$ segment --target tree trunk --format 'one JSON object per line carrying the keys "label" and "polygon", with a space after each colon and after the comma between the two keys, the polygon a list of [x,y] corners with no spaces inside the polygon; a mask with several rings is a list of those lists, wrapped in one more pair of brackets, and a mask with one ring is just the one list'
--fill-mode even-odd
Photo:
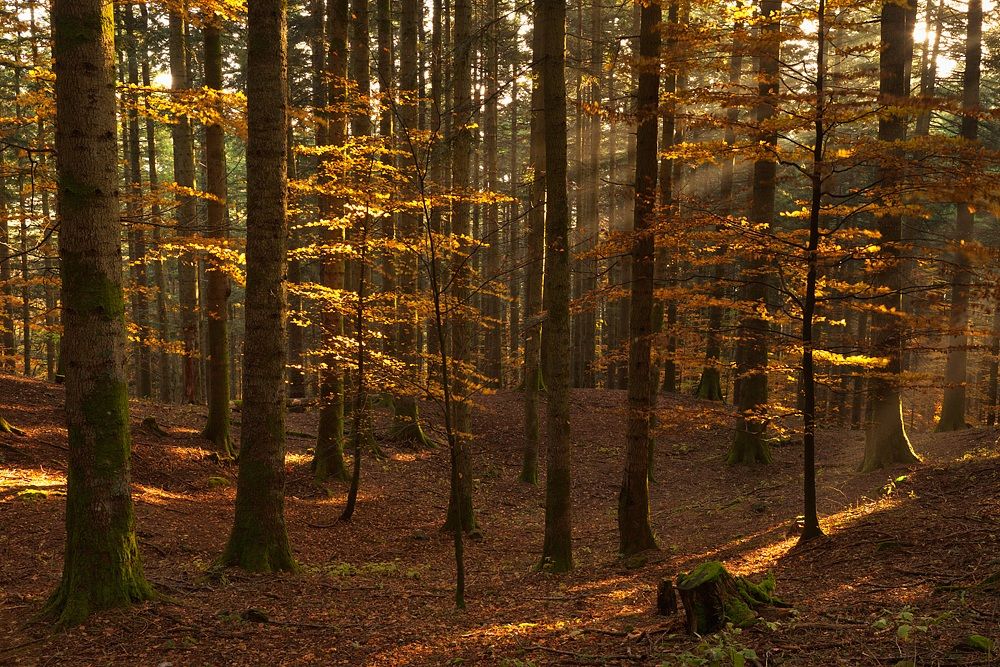
{"label": "tree trunk", "polygon": [[[540,352],[541,340],[542,273],[545,247],[545,186],[546,165],[545,148],[543,83],[540,75],[532,78],[530,129],[530,159],[532,174],[530,208],[528,212],[528,232],[525,252],[526,268],[525,293],[524,395],[525,399],[525,439],[520,480],[534,485],[538,480],[539,427],[538,422],[538,395],[543,383]],[[533,31],[532,41],[533,51],[541,53],[542,30]]]}
{"label": "tree trunk", "polygon": [[250,0],[248,4],[247,69],[254,74],[247,79],[247,279],[246,283],[243,412],[234,527],[221,560],[224,566],[237,566],[254,571],[280,571],[296,569],[288,539],[284,518],[286,389],[284,369],[287,349],[287,304],[285,283],[287,231],[286,130],[288,119],[288,96],[286,74],[286,14],[283,0]]}
{"label": "tree trunk", "polygon": [[[66,548],[61,582],[45,605],[44,613],[63,627],[77,623],[96,610],[123,606],[155,596],[145,579],[139,555],[130,490],[130,443],[125,362],[126,338],[120,245],[121,224],[119,219],[112,5],[108,0],[56,0],[52,7],[55,66],[57,179],[63,312],[69,466],[66,511]],[[95,27],[81,33],[80,25]]]}
{"label": "tree trunk", "polygon": [[[9,227],[10,217],[8,202],[8,195],[5,181],[0,175],[0,340],[2,344],[0,363],[0,370],[10,372],[14,370],[16,348],[14,324],[13,301],[11,286],[12,272],[11,272]],[[0,174],[3,174],[5,151],[0,151]]]}
{"label": "tree trunk", "polygon": [[[335,351],[344,330],[343,315],[328,305],[323,309],[322,320],[324,359],[321,369],[320,392],[320,418],[313,464],[316,481],[322,482],[329,478],[348,480],[348,474],[343,456],[344,438],[344,373]],[[326,139],[332,147],[344,147],[347,140],[347,117],[346,112],[348,63],[347,52],[347,28],[349,17],[349,0],[328,0],[328,52],[329,104],[335,110],[329,120]],[[335,290],[343,290],[345,286],[345,263],[342,256],[328,253],[322,260],[321,279],[325,287]],[[324,219],[331,220],[342,218],[344,211],[344,199],[324,196],[321,200],[321,214]],[[324,241],[331,246],[344,242],[343,228],[329,226],[324,229]],[[322,180],[328,183],[338,165],[332,160],[323,168]]]}
{"label": "tree trunk", "polygon": [[[897,213],[888,213],[877,217],[877,226],[881,239],[879,260],[883,268],[874,276],[873,284],[887,293],[872,302],[880,309],[872,312],[871,321],[872,354],[887,359],[887,365],[868,379],[868,402],[866,414],[865,454],[860,469],[867,472],[897,463],[912,463],[918,461],[904,429],[899,381],[901,372],[903,324],[900,320],[901,289],[904,284],[903,265],[901,258],[902,218]],[[913,38],[906,30],[906,7],[890,0],[884,0],[881,11],[880,92],[881,103],[890,106],[906,96],[905,72],[909,41]],[[887,150],[898,152],[890,144],[903,141],[906,136],[906,116],[884,114],[879,117],[878,139],[887,144]],[[891,192],[901,177],[892,164],[884,164],[878,168],[877,179],[885,190]]]}
{"label": "tree trunk", "polygon": [[[132,241],[131,265],[133,319],[138,332],[135,348],[137,366],[136,396],[149,399],[152,395],[152,369],[149,339],[149,304],[146,292],[147,288],[146,251],[141,161],[140,132],[138,114],[138,94],[131,91],[128,115],[128,155],[130,179],[130,220]],[[129,85],[139,86],[138,39],[136,34],[134,9],[130,4],[123,7],[127,37],[127,64]]]}
{"label": "tree trunk", "polygon": [[[453,79],[454,105],[452,157],[452,190],[460,194],[453,201],[451,211],[452,235],[459,240],[471,236],[471,205],[468,199],[468,190],[471,184],[472,131],[470,127],[473,116],[471,81],[473,42],[471,0],[456,0],[454,8],[454,46]],[[458,525],[466,532],[477,530],[473,508],[471,462],[469,449],[471,433],[471,400],[475,385],[463,365],[472,362],[472,329],[468,314],[460,311],[451,315],[451,355],[455,370],[453,382],[455,400],[453,404],[453,421],[456,434],[454,446],[454,464],[457,468],[450,495],[445,530],[455,530]],[[467,253],[473,250],[460,240],[462,246],[454,252],[452,264],[452,298],[455,303],[465,304],[470,297],[471,283],[471,259]]]}
{"label": "tree trunk", "polygon": [[657,547],[649,520],[649,490],[647,470],[657,392],[651,371],[651,349],[655,250],[657,161],[657,110],[659,95],[660,36],[662,13],[660,4],[650,3],[641,9],[639,57],[635,65],[638,82],[636,98],[637,129],[636,142],[634,229],[631,254],[632,274],[630,296],[627,436],[623,479],[618,502],[619,551],[625,556]]}
{"label": "tree trunk", "polygon": [[[487,0],[486,24],[488,29],[485,39],[485,107],[483,115],[484,131],[485,189],[491,193],[499,190],[498,169],[498,86],[499,70],[497,42],[499,38],[497,0]],[[492,289],[487,289],[483,296],[483,315],[487,326],[484,339],[485,355],[484,373],[496,388],[503,385],[502,351],[503,327],[501,300]],[[501,238],[499,224],[499,203],[491,202],[486,205],[483,242],[487,243],[484,280],[499,282]]]}
{"label": "tree trunk", "polygon": [[[419,353],[417,341],[418,317],[413,307],[418,295],[418,282],[419,256],[416,250],[420,240],[419,219],[410,213],[404,211],[399,217],[398,238],[407,246],[396,260],[398,289],[407,298],[401,299],[398,308],[399,323],[396,335],[396,353],[407,365],[409,374],[414,377],[419,375]],[[408,150],[411,145],[409,139],[417,130],[417,109],[414,103],[418,93],[418,24],[422,5],[416,0],[402,0],[399,40],[401,102],[397,109],[399,142],[402,150]],[[426,447],[433,445],[422,431],[417,400],[410,391],[394,396],[394,412],[391,439],[403,445]],[[420,187],[415,178],[410,187],[415,191]],[[414,162],[421,156],[413,155]]]}
{"label": "tree trunk", "polygon": [[[740,380],[737,402],[740,414],[728,459],[729,464],[750,463],[771,463],[771,454],[765,441],[766,425],[765,409],[768,396],[767,377],[768,353],[767,337],[769,328],[768,321],[752,312],[742,316],[736,355],[738,373]],[[758,74],[758,102],[755,116],[758,124],[764,126],[759,132],[759,141],[773,150],[777,144],[777,132],[765,126],[775,114],[775,98],[779,84],[780,26],[781,0],[760,0],[760,12],[765,22],[760,29],[762,43]],[[765,159],[754,162],[750,222],[770,226],[774,221],[776,161]],[[743,283],[740,287],[740,300],[754,309],[766,308],[767,288],[766,284],[767,262],[755,258],[747,262]]]}
{"label": "tree trunk", "polygon": [[560,0],[536,0],[536,29],[541,31],[541,51],[535,51],[543,92],[546,200],[545,211],[545,241],[546,257],[544,273],[543,305],[546,315],[542,335],[548,391],[546,435],[547,448],[545,529],[542,564],[547,569],[560,572],[572,569],[571,454],[569,404],[571,343],[569,306],[570,292],[569,209],[567,187],[567,137],[565,59],[566,37],[566,4]]}
{"label": "tree trunk", "polygon": [[[157,357],[158,393],[160,402],[167,403],[172,402],[173,368],[166,343],[170,338],[170,325],[166,302],[166,273],[164,269],[165,260],[161,258],[154,261],[153,268],[156,294],[157,326],[159,342]],[[158,201],[160,195],[154,120],[147,116],[145,123],[149,185],[153,200],[151,215],[153,242],[158,248],[161,240],[160,228],[162,224],[161,211]],[[143,36],[143,55],[141,65],[143,87],[151,89],[150,58],[148,35],[149,25],[148,7],[143,3],[140,7],[140,20],[139,31]]]}
{"label": "tree trunk", "polygon": [[[181,253],[178,263],[178,284],[182,342],[183,346],[182,369],[183,399],[188,403],[193,403],[197,400],[198,388],[197,357],[198,353],[198,333],[196,283],[197,272],[194,254],[186,250]],[[197,216],[196,200],[187,193],[193,190],[195,174],[194,161],[193,131],[190,119],[185,114],[179,114],[176,123],[171,126],[174,176],[175,184],[188,191],[177,194],[177,228],[183,242],[189,241],[189,236],[193,234]],[[182,92],[190,88],[190,60],[187,23],[181,13],[171,12],[169,20],[170,28],[169,39],[170,69],[173,90]]]}
{"label": "tree trunk", "polygon": [[[227,228],[227,177],[223,127],[216,122],[205,126],[207,192],[212,197],[207,200],[206,235],[216,247],[216,252],[210,252],[206,259],[205,317],[207,321],[207,372],[208,420],[202,436],[211,441],[216,452],[223,458],[232,458],[233,454],[230,433],[230,411],[228,305],[230,289],[222,253],[226,246]],[[223,87],[221,33],[216,17],[209,17],[204,28],[204,62],[206,87],[221,92]]]}
{"label": "tree trunk", "polygon": [[[697,396],[703,400],[724,401],[721,381],[722,329],[724,309],[721,303],[725,295],[727,264],[723,258],[726,249],[719,249],[719,259],[713,269],[715,283],[711,292],[714,302],[708,309],[705,362],[699,382]],[[727,217],[734,214],[733,190],[736,158],[734,153],[724,156],[721,167],[720,184],[720,214]],[[739,89],[742,77],[744,45],[738,36],[744,29],[742,23],[736,23],[729,61],[729,87],[735,94]],[[736,146],[736,127],[739,120],[739,106],[733,105],[727,109],[724,140],[727,147],[731,150]],[[723,231],[721,226],[717,226],[717,231]]]}
{"label": "tree trunk", "polygon": [[[968,336],[969,306],[972,275],[969,251],[974,235],[975,212],[972,203],[958,203],[954,243],[955,249],[953,261],[954,270],[951,289],[948,350],[945,375],[945,389],[940,418],[937,428],[938,432],[964,429],[969,426],[966,421],[966,389],[968,370]],[[983,15],[982,0],[970,0],[968,7],[965,65],[963,80],[962,116],[960,137],[969,143],[976,143],[978,135],[978,121],[975,115],[979,110],[982,49],[982,33]]]}

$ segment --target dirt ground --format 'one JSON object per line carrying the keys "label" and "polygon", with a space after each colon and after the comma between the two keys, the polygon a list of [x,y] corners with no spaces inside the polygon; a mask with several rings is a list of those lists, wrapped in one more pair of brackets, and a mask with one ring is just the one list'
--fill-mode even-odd
{"label": "dirt ground", "polygon": [[[0,375],[0,413],[27,432],[23,438],[0,433],[0,665],[552,665],[838,665],[1000,665],[989,645],[1000,637],[1000,472],[996,431],[913,435],[923,464],[862,475],[854,472],[862,450],[862,433],[824,430],[818,444],[820,512],[827,537],[798,549],[785,532],[801,506],[801,447],[791,444],[776,447],[771,466],[729,467],[722,462],[728,444],[727,415],[716,406],[685,397],[662,398],[651,513],[662,550],[646,559],[626,563],[617,557],[616,502],[624,443],[624,391],[573,391],[575,570],[566,576],[536,572],[544,521],[544,488],[518,484],[523,413],[520,393],[504,392],[482,398],[475,413],[475,504],[484,539],[467,545],[468,608],[460,613],[452,604],[452,541],[439,531],[447,501],[447,450],[386,450],[387,460],[364,457],[359,507],[351,524],[336,523],[347,486],[318,489],[311,480],[308,449],[317,424],[314,413],[289,415],[287,521],[301,573],[266,577],[232,570],[212,579],[205,575],[224,545],[232,518],[236,468],[208,460],[197,433],[206,409],[133,401],[134,494],[143,565],[163,600],[95,616],[84,625],[56,635],[31,620],[60,576],[64,533],[66,435],[61,421],[62,389],[42,382]],[[687,636],[680,618],[655,615],[656,584],[709,559],[721,559],[731,571],[757,579],[770,570],[777,578],[777,593],[793,610],[771,614],[752,627],[703,638]],[[150,415],[170,434],[160,438],[139,426]],[[244,620],[249,609],[263,611],[268,623]]]}

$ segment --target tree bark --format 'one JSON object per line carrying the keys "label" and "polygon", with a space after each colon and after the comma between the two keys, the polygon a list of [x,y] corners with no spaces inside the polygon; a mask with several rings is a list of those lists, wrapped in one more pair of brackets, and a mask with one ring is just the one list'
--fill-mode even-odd
{"label": "tree bark", "polygon": [[69,463],[66,514],[66,548],[61,582],[45,605],[44,613],[63,627],[77,623],[95,611],[153,598],[155,593],[145,579],[138,550],[130,488],[130,443],[125,362],[126,337],[121,267],[115,105],[113,10],[110,0],[55,0],[52,7],[55,67],[57,180],[64,335],[63,348],[66,373],[66,414],[69,448]]}
{"label": "tree bark", "polygon": [[[223,458],[233,458],[230,431],[229,336],[228,309],[229,283],[221,253],[226,248],[227,226],[227,178],[223,127],[218,123],[212,123],[205,126],[206,173],[207,191],[210,196],[207,202],[206,235],[219,254],[209,253],[206,259],[206,271],[205,318],[207,322],[207,376],[208,418],[202,436],[211,441],[216,452]],[[203,30],[205,79],[206,87],[221,94],[223,86],[222,65],[221,27],[216,17],[209,17]]]}
{"label": "tree bark", "polygon": [[[974,237],[975,212],[973,202],[958,203],[956,225],[953,241],[955,247],[953,261],[954,270],[952,279],[947,362],[946,361],[944,397],[937,431],[961,430],[968,427],[966,420],[966,390],[968,370],[968,342],[969,306],[972,275],[969,249]],[[965,64],[963,79],[962,115],[960,137],[967,142],[976,143],[978,135],[978,121],[975,115],[979,108],[981,70],[983,13],[982,0],[970,0],[968,7]]]}
{"label": "tree bark", "polygon": [[[321,368],[320,391],[320,418],[313,464],[316,481],[322,482],[331,477],[347,481],[348,475],[343,455],[344,439],[344,373],[334,351],[344,331],[343,315],[328,305],[323,309],[321,325],[323,334],[324,361]],[[349,0],[328,0],[328,54],[327,69],[329,84],[329,103],[335,110],[329,120],[325,137],[330,146],[338,148],[347,145],[347,116],[344,108],[347,98],[348,66],[347,43],[347,28],[349,17]],[[337,251],[328,250],[321,265],[321,279],[325,287],[335,290],[343,290],[345,286],[345,263],[342,255]],[[321,215],[325,221],[339,220],[344,214],[343,198],[323,196],[321,200]],[[344,241],[343,228],[329,223],[324,228],[324,240],[327,245],[334,246]],[[337,166],[332,159],[323,166],[322,181],[328,184]]]}
{"label": "tree bark", "polygon": [[[196,266],[193,253],[186,249],[181,253],[178,263],[178,285],[182,343],[183,347],[182,370],[183,400],[188,403],[193,403],[197,400],[198,388],[197,357],[198,353],[198,315],[196,291]],[[190,118],[180,113],[171,128],[173,157],[174,180],[184,191],[177,194],[177,230],[184,241],[193,234],[196,217],[196,201],[189,193],[194,187],[195,170],[194,160],[193,132]],[[186,18],[178,12],[171,12],[169,19],[170,30],[169,36],[170,69],[173,90],[180,93],[190,88],[190,59]]]}
{"label": "tree bark", "polygon": [[[451,300],[461,307],[451,317],[451,356],[455,370],[453,382],[455,400],[453,404],[453,421],[456,434],[454,464],[457,468],[450,495],[445,530],[455,530],[458,525],[467,533],[477,529],[473,508],[471,462],[469,448],[471,436],[471,399],[475,386],[464,365],[472,362],[473,338],[469,314],[465,312],[471,292],[471,259],[466,253],[471,251],[463,241],[461,247],[453,252]],[[459,195],[453,200],[451,211],[452,235],[459,240],[471,236],[471,205],[468,198],[471,179],[472,132],[470,126],[474,111],[472,104],[472,65],[473,41],[471,0],[456,0],[454,7],[454,41],[453,79],[454,109],[452,131],[452,191]]]}
{"label": "tree bark", "polygon": [[248,0],[247,67],[250,73],[247,88],[247,274],[245,314],[243,417],[234,525],[221,564],[256,571],[296,570],[286,530],[284,513],[286,388],[284,371],[287,348],[286,246],[287,242],[286,130],[288,119],[286,7],[284,0]]}
{"label": "tree bark", "polygon": [[548,392],[546,430],[546,496],[545,529],[542,564],[547,569],[559,572],[572,570],[571,456],[569,404],[571,346],[569,305],[570,294],[569,206],[567,188],[567,130],[565,64],[566,34],[566,4],[561,0],[536,0],[536,29],[541,31],[541,51],[535,51],[543,91],[546,201],[545,208],[545,243],[546,257],[544,273],[543,302],[546,317],[542,332]]}
{"label": "tree bark", "polygon": [[649,519],[648,463],[657,391],[651,372],[651,349],[656,228],[657,164],[657,113],[660,81],[659,70],[662,9],[657,2],[642,6],[640,22],[639,56],[635,65],[638,82],[636,101],[637,126],[635,175],[634,228],[631,253],[632,275],[630,294],[627,437],[623,478],[618,501],[619,552],[627,556],[657,547]]}
{"label": "tree bark", "polygon": [[[881,236],[879,263],[881,268],[874,277],[873,284],[887,293],[872,303],[880,308],[871,315],[872,353],[887,360],[886,366],[868,378],[868,403],[865,417],[866,423],[865,453],[860,469],[867,472],[897,463],[912,463],[918,461],[906,434],[902,417],[900,382],[903,340],[903,325],[900,320],[901,292],[904,280],[900,246],[902,231],[901,215],[891,213],[877,216],[877,228]],[[906,97],[906,60],[912,35],[906,32],[906,7],[890,0],[884,0],[881,11],[880,89],[880,103],[889,107]],[[878,139],[887,144],[887,150],[898,151],[891,144],[905,140],[907,128],[906,116],[886,113],[879,117]],[[899,182],[900,176],[893,164],[883,164],[878,169],[877,179],[889,194]]]}
{"label": "tree bark", "polygon": [[[748,463],[771,463],[771,454],[765,441],[766,425],[765,411],[768,395],[767,375],[768,355],[768,321],[755,312],[766,307],[768,264],[763,260],[755,258],[747,262],[740,291],[740,300],[755,309],[741,318],[736,356],[740,387],[737,398],[740,415],[728,458],[729,464]],[[781,0],[760,0],[760,12],[765,22],[760,27],[761,51],[758,73],[758,100],[755,119],[759,126],[759,141],[774,150],[777,144],[777,132],[765,126],[775,113],[775,100],[779,84],[780,30]],[[754,162],[750,223],[771,226],[774,222],[776,162],[770,158]]]}

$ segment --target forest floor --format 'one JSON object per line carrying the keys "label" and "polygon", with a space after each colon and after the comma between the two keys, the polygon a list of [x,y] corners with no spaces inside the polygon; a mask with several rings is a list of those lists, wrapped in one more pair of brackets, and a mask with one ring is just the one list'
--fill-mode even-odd
{"label": "forest floor", "polygon": [[[773,466],[730,467],[722,463],[729,437],[725,409],[686,397],[663,397],[652,496],[652,518],[662,549],[644,561],[626,562],[617,557],[616,502],[624,443],[624,391],[573,391],[575,570],[566,576],[536,572],[543,532],[545,487],[519,484],[522,412],[520,393],[504,392],[482,398],[475,413],[475,503],[484,538],[467,546],[468,609],[455,611],[451,538],[439,531],[448,498],[447,450],[386,450],[386,461],[364,457],[359,507],[351,524],[336,523],[347,489],[339,482],[326,491],[312,484],[307,451],[317,423],[314,413],[291,414],[289,424],[287,523],[301,573],[267,576],[227,570],[221,577],[205,577],[229,533],[237,468],[212,462],[197,435],[205,408],[132,402],[134,446],[133,487],[144,570],[165,599],[95,616],[85,624],[57,635],[31,620],[60,576],[64,535],[66,444],[60,386],[0,375],[0,414],[27,432],[21,437],[0,434],[0,664],[9,665],[490,665],[669,665],[740,664],[739,651],[762,665],[1000,665],[992,653],[967,646],[973,634],[1000,641],[1000,465],[996,431],[914,435],[923,464],[867,474],[855,473],[863,442],[859,432],[823,431],[818,446],[820,511],[827,537],[799,548],[786,529],[800,510],[801,446],[776,446]],[[655,616],[656,583],[709,559],[722,559],[731,571],[756,579],[774,572],[778,596],[794,608],[749,628],[700,639],[685,635],[681,618]],[[157,437],[139,425],[151,415],[169,434]],[[267,624],[242,620],[248,608],[266,613]]]}

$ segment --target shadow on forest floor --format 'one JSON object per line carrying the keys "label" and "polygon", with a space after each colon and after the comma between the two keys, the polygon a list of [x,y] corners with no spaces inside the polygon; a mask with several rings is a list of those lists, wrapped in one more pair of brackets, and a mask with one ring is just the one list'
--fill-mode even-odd
{"label": "shadow on forest floor", "polygon": [[[993,431],[917,435],[916,446],[927,459],[919,465],[861,475],[854,472],[862,448],[859,432],[824,430],[818,439],[820,508],[827,537],[799,549],[785,531],[800,507],[801,449],[795,445],[776,447],[773,465],[735,468],[724,466],[727,412],[714,405],[683,397],[663,398],[651,514],[662,548],[641,563],[617,559],[616,502],[624,437],[624,392],[583,390],[573,392],[575,571],[562,577],[534,571],[542,541],[544,487],[519,484],[522,400],[515,391],[484,397],[475,415],[475,501],[484,539],[467,545],[468,610],[453,610],[451,542],[439,529],[447,502],[447,451],[387,450],[388,460],[364,459],[360,500],[353,523],[336,523],[347,488],[339,483],[320,489],[311,480],[307,434],[315,432],[315,414],[289,415],[287,515],[291,541],[304,571],[296,575],[262,576],[227,570],[218,580],[204,577],[229,533],[237,468],[212,462],[196,436],[205,408],[133,401],[134,481],[138,534],[147,575],[169,598],[128,610],[100,614],[82,626],[55,636],[39,625],[24,625],[58,581],[62,561],[66,447],[59,386],[0,375],[0,410],[27,435],[0,437],[0,664],[173,665],[343,664],[362,665],[700,664],[714,652],[753,648],[761,664],[814,665],[841,664],[992,664],[993,656],[962,646],[972,634],[1000,640],[998,595],[991,578],[1000,571],[1000,463]],[[733,572],[755,577],[774,571],[780,596],[795,610],[750,628],[701,640],[684,636],[680,619],[654,616],[656,584],[707,559],[722,559]],[[240,617],[250,607],[266,613],[269,623],[249,623]],[[166,438],[139,428],[147,416],[155,416]]]}

